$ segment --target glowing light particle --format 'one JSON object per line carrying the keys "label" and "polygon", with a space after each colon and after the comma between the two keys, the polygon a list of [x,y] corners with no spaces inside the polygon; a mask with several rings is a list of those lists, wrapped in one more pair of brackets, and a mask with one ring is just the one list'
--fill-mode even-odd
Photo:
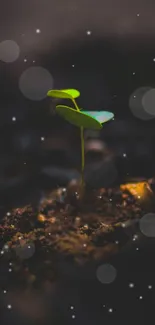
{"label": "glowing light particle", "polygon": [[130,283],[129,286],[129,288],[134,288],[134,284],[132,283]]}
{"label": "glowing light particle", "polygon": [[93,32],[89,30],[85,33],[88,35],[91,35],[92,33]]}

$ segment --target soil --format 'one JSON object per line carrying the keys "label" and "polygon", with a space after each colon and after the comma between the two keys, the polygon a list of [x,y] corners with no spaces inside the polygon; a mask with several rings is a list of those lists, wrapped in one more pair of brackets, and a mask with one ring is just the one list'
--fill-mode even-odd
{"label": "soil", "polygon": [[81,199],[79,188],[75,188],[75,184],[71,184],[67,189],[60,188],[47,194],[41,201],[37,208],[30,205],[20,208],[14,209],[2,219],[0,231],[1,237],[2,257],[4,264],[11,260],[14,260],[14,276],[22,286],[33,285],[39,285],[43,281],[53,281],[60,275],[88,277],[88,268],[90,278],[94,270],[101,262],[106,261],[112,256],[119,253],[130,241],[134,233],[139,230],[138,225],[138,221],[145,213],[149,212],[150,206],[150,202],[154,202],[154,195],[145,187],[145,196],[139,199],[129,191],[129,187],[124,186],[113,189],[101,189],[97,190],[87,189]]}

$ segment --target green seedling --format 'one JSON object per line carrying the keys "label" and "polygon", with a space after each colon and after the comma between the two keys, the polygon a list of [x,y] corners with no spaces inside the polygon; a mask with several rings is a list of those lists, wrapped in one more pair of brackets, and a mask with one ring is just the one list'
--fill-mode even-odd
{"label": "green seedling", "polygon": [[74,98],[78,98],[80,96],[80,92],[78,90],[74,89],[64,89],[62,90],[49,90],[47,94],[48,97],[69,99],[73,102],[75,108],[70,107],[62,105],[57,105],[56,108],[56,112],[66,120],[71,123],[79,127],[80,127],[81,139],[81,182],[82,190],[84,187],[84,174],[85,162],[84,141],[84,130],[85,128],[98,130],[102,128],[104,123],[110,120],[114,117],[114,114],[110,112],[104,111],[84,111],[79,108]]}

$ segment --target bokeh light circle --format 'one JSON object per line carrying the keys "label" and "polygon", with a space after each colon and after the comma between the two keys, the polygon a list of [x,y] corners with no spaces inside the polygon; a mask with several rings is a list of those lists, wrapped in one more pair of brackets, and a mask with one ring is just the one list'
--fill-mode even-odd
{"label": "bokeh light circle", "polygon": [[152,115],[155,116],[155,88],[153,88],[151,89],[145,93],[143,97],[142,102],[144,109],[147,113]]}
{"label": "bokeh light circle", "polygon": [[11,63],[17,60],[20,54],[20,49],[18,45],[15,41],[11,40],[5,40],[0,43],[0,60],[6,63]]}
{"label": "bokeh light circle", "polygon": [[129,99],[129,106],[131,111],[134,116],[140,119],[145,121],[150,120],[154,118],[154,116],[153,116],[147,112],[146,111],[143,106],[143,97],[147,92],[151,90],[151,87],[141,87],[137,89],[136,89],[131,95]]}
{"label": "bokeh light circle", "polygon": [[140,229],[140,230],[142,233],[144,235],[148,237],[153,237],[151,238],[155,237],[155,213],[147,213],[149,214],[145,214],[141,219],[139,223]]}
{"label": "bokeh light circle", "polygon": [[47,97],[47,93],[49,89],[53,88],[53,78],[49,71],[42,67],[38,66],[39,67],[31,67],[24,71],[21,76],[19,80],[19,86],[20,90],[25,97],[31,100],[38,101],[42,100]]}
{"label": "bokeh light circle", "polygon": [[116,269],[110,264],[102,264],[104,265],[100,265],[97,270],[96,273],[97,278],[100,282],[104,284],[108,284],[112,283],[116,279],[117,273]]}
{"label": "bokeh light circle", "polygon": [[21,259],[28,259],[32,257],[34,255],[35,251],[35,246],[33,242],[28,242],[30,243],[25,243],[21,245],[18,245],[15,249],[16,255]]}

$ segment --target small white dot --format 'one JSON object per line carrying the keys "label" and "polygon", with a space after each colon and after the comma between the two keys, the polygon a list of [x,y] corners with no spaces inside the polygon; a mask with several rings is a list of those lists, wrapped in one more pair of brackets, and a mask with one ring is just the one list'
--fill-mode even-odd
{"label": "small white dot", "polygon": [[119,244],[119,241],[115,241],[115,244]]}
{"label": "small white dot", "polygon": [[26,162],[24,162],[24,165],[26,165]]}
{"label": "small white dot", "polygon": [[136,96],[136,95],[134,95],[133,97],[135,100]]}
{"label": "small white dot", "polygon": [[41,31],[40,29],[36,29],[36,33],[38,34],[42,32]]}
{"label": "small white dot", "polygon": [[72,67],[74,68],[75,66],[73,63]]}
{"label": "small white dot", "polygon": [[140,248],[136,248],[137,252],[139,249]]}
{"label": "small white dot", "polygon": [[75,315],[72,315],[72,319],[75,319]]}
{"label": "small white dot", "polygon": [[35,60],[33,60],[33,63],[35,63]]}
{"label": "small white dot", "polygon": [[155,58],[153,60],[155,63]]}
{"label": "small white dot", "polygon": [[122,227],[125,228],[126,227],[125,223],[122,223]]}
{"label": "small white dot", "polygon": [[27,62],[27,59],[24,59],[24,62]]}
{"label": "small white dot", "polygon": [[1,252],[1,255],[5,254],[4,253],[3,249]]}
{"label": "small white dot", "polygon": [[44,141],[46,139],[43,137],[41,137],[41,141]]}
{"label": "small white dot", "polygon": [[134,286],[133,282],[132,284],[131,282],[129,285],[130,288],[133,288]]}
{"label": "small white dot", "polygon": [[87,244],[85,243],[84,242],[83,247],[87,247]]}
{"label": "small white dot", "polygon": [[10,261],[9,265],[11,266],[12,264]]}
{"label": "small white dot", "polygon": [[85,33],[87,33],[87,35],[91,35],[93,33],[89,30]]}
{"label": "small white dot", "polygon": [[135,75],[135,72],[131,73],[134,75]]}
{"label": "small white dot", "polygon": [[102,306],[105,308],[105,305]]}
{"label": "small white dot", "polygon": [[12,214],[9,212],[7,212],[7,216],[10,216]]}
{"label": "small white dot", "polygon": [[137,13],[137,17],[141,16],[139,15],[141,14]]}
{"label": "small white dot", "polygon": [[152,285],[150,285],[149,284],[148,289],[152,289]]}
{"label": "small white dot", "polygon": [[9,272],[12,272],[12,269],[9,269]]}
{"label": "small white dot", "polygon": [[74,306],[71,306],[70,309],[73,310],[74,308]]}
{"label": "small white dot", "polygon": [[5,290],[3,292],[5,295],[7,291]]}
{"label": "small white dot", "polygon": [[144,298],[141,296],[138,298],[141,300]]}
{"label": "small white dot", "polygon": [[8,306],[7,304],[7,308],[10,309],[13,307],[9,304]]}
{"label": "small white dot", "polygon": [[12,121],[16,121],[16,117],[12,117]]}
{"label": "small white dot", "polygon": [[113,312],[113,309],[111,308],[110,307],[108,311],[111,313]]}
{"label": "small white dot", "polygon": [[29,250],[31,247],[32,246],[28,246]]}
{"label": "small white dot", "polygon": [[127,157],[127,154],[125,153],[123,153],[123,157]]}

